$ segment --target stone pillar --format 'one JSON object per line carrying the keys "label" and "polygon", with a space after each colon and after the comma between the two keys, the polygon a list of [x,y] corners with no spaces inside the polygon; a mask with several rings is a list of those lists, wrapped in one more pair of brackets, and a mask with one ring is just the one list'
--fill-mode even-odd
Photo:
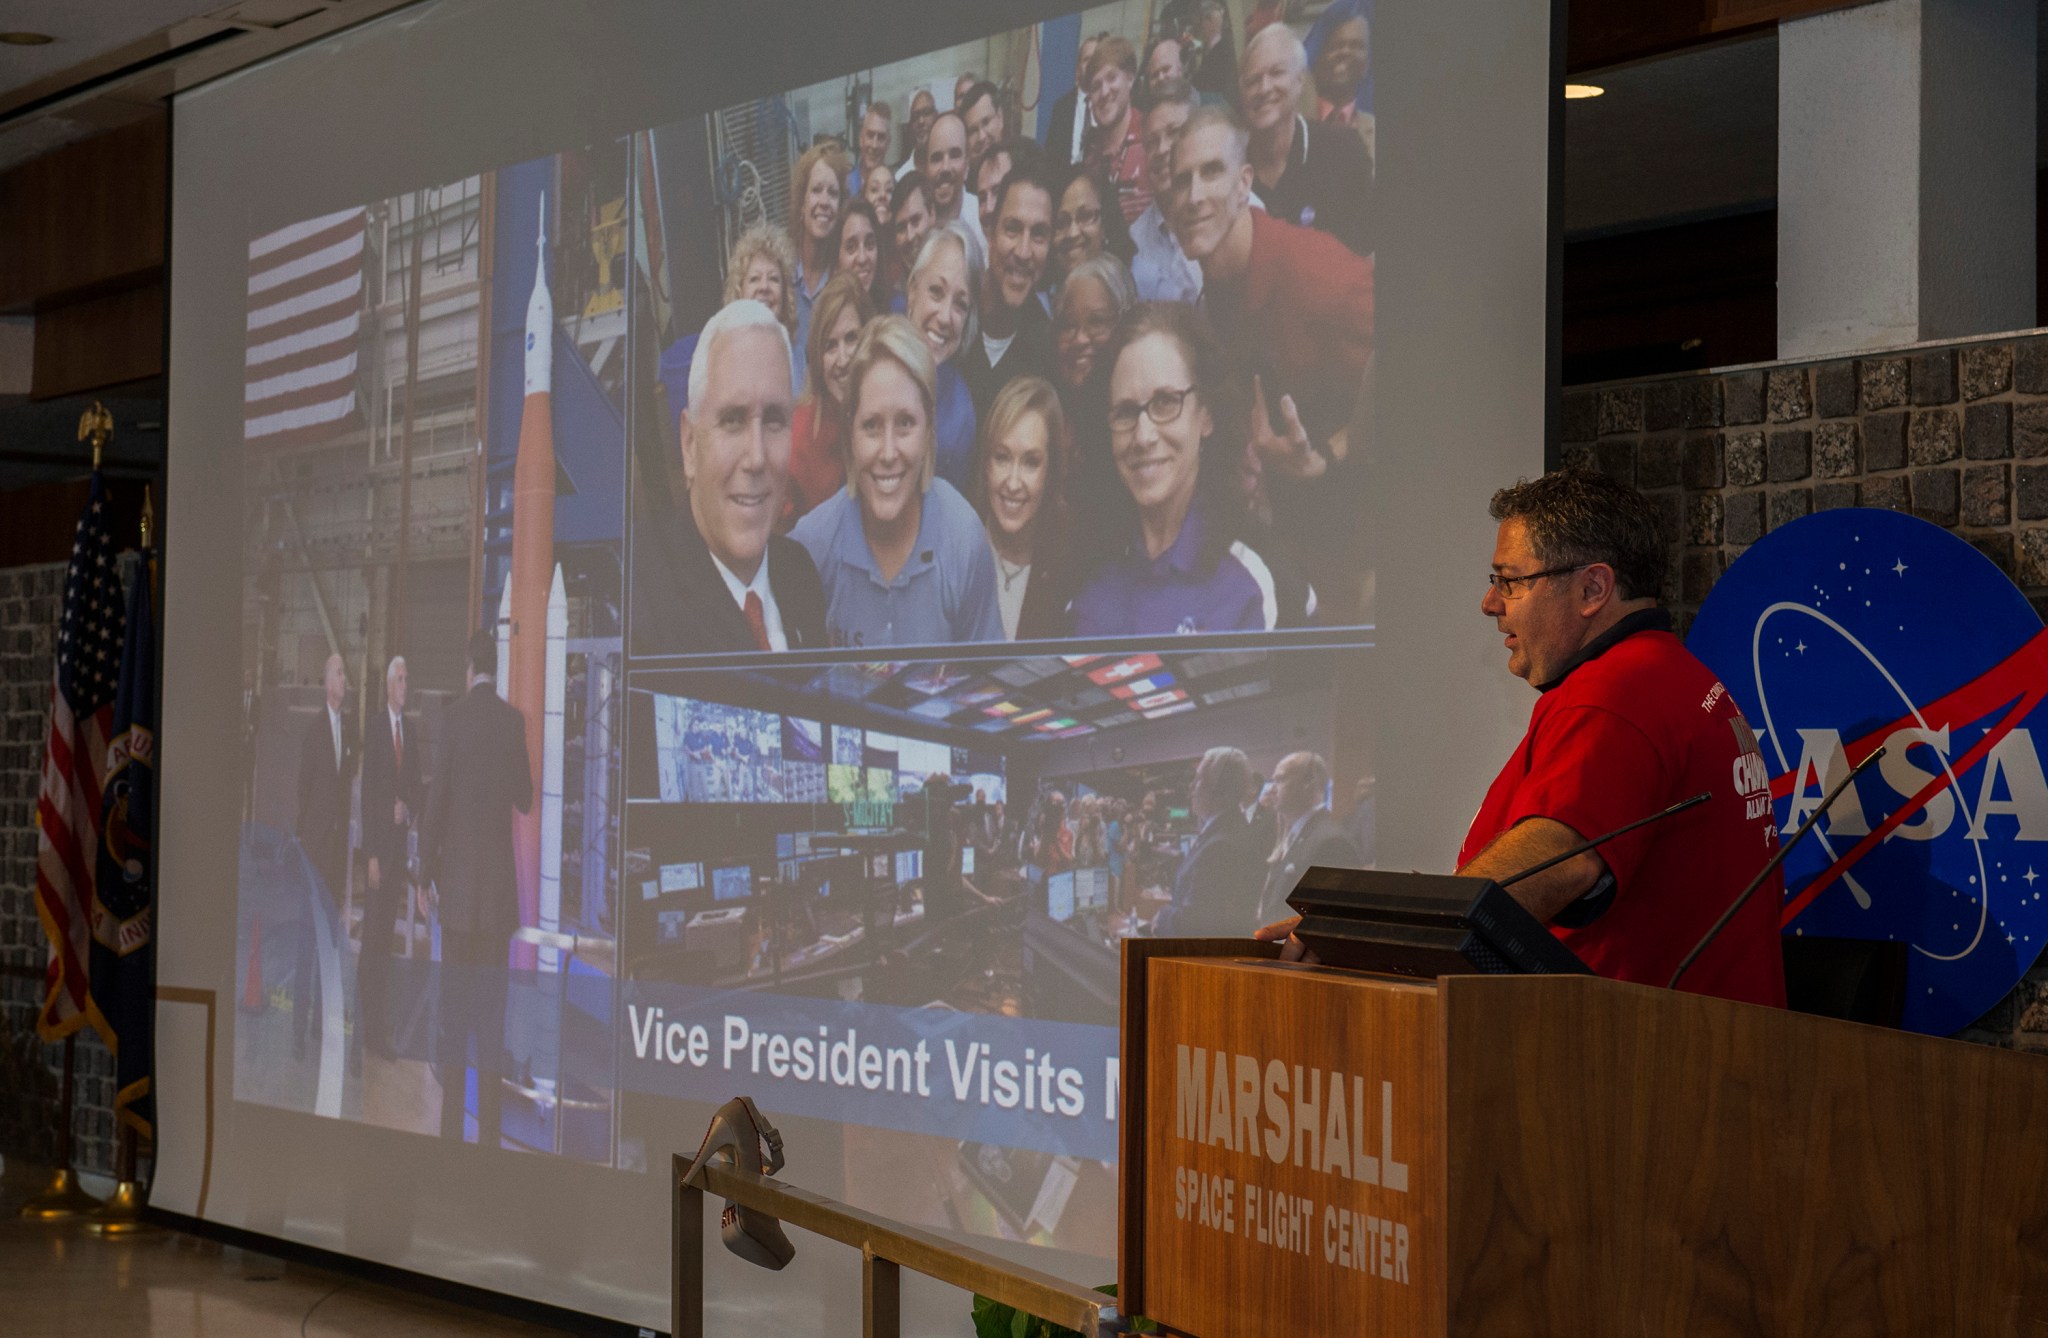
{"label": "stone pillar", "polygon": [[1779,25],[1778,353],[1788,360],[2025,328],[2035,325],[2035,227],[2037,6],[2034,0],[1882,0]]}

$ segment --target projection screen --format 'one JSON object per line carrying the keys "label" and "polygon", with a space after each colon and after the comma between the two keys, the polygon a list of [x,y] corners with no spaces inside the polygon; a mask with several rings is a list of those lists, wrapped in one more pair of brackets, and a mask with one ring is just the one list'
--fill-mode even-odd
{"label": "projection screen", "polygon": [[[1093,1285],[1114,1276],[1118,943],[1136,933],[1238,934],[1279,913],[1280,811],[1304,794],[1333,812],[1359,862],[1442,869],[1529,706],[1478,611],[1491,490],[1543,468],[1549,339],[1552,17],[1541,0],[1316,0],[1253,33],[1236,3],[947,3],[557,6],[534,0],[433,0],[181,95],[175,103],[161,980],[215,998],[215,1072],[191,1010],[162,1010],[158,1205],[268,1235],[640,1325],[666,1325],[667,1159],[693,1150],[718,1102],[751,1094],[787,1136],[791,1181]],[[774,1277],[720,1255],[710,1273],[718,1332],[837,1330],[859,1279],[852,1253],[801,1240],[798,1262]],[[913,1283],[905,1295],[917,1331],[962,1331],[967,1298]]]}

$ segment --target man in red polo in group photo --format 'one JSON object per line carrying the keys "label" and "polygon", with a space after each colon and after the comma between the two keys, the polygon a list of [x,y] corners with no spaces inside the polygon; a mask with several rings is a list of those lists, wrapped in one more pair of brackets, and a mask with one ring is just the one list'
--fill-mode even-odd
{"label": "man in red polo in group photo", "polygon": [[1354,254],[1330,233],[1273,218],[1254,199],[1254,177],[1245,122],[1227,106],[1203,106],[1190,113],[1174,139],[1169,203],[1172,231],[1185,257],[1200,267],[1200,302],[1232,361],[1250,373],[1251,449],[1276,531],[1317,536],[1301,557],[1329,624],[1344,624],[1364,619],[1362,529],[1350,511],[1362,488],[1363,443],[1350,440],[1368,390],[1374,343],[1374,259]]}
{"label": "man in red polo in group photo", "polygon": [[[1517,882],[1508,891],[1600,976],[1661,986],[1775,851],[1778,834],[1767,791],[1745,792],[1748,778],[1765,775],[1755,736],[1714,674],[1683,647],[1657,603],[1668,553],[1658,513],[1641,493],[1602,474],[1566,469],[1498,491],[1491,501],[1498,536],[1481,610],[1503,634],[1509,670],[1539,692],[1526,733],[1486,793],[1457,857],[1458,873],[1501,880],[1704,790],[1709,801]],[[1775,872],[1686,972],[1679,988],[1740,1001],[1783,1006],[1785,995],[1778,920],[1783,888]],[[1296,923],[1290,919],[1259,930],[1260,939],[1287,938]],[[1300,940],[1289,939],[1286,956],[1301,957]]]}

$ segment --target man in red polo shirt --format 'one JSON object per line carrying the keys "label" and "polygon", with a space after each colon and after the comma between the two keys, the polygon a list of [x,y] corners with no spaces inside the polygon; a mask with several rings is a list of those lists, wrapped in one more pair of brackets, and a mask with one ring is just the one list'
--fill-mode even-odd
{"label": "man in red polo shirt", "polygon": [[1349,435],[1365,391],[1374,345],[1374,261],[1355,254],[1329,233],[1273,218],[1252,202],[1254,185],[1245,123],[1226,106],[1203,106],[1192,112],[1174,140],[1169,220],[1182,251],[1202,269],[1201,305],[1233,361],[1253,375],[1252,442],[1277,531],[1318,536],[1303,558],[1328,624],[1358,622],[1362,611],[1362,531],[1355,518],[1363,486],[1360,450],[1354,450]]}
{"label": "man in red polo shirt", "polygon": [[1137,74],[1135,47],[1119,35],[1102,39],[1086,63],[1083,87],[1087,90],[1089,112],[1093,125],[1086,137],[1084,161],[1098,170],[1117,191],[1119,204],[1127,227],[1152,204],[1152,195],[1146,168],[1142,114],[1131,102]]}
{"label": "man in red polo shirt", "polygon": [[[1509,670],[1540,692],[1527,732],[1490,787],[1457,857],[1460,874],[1504,879],[1623,824],[1706,790],[1711,800],[1513,885],[1508,891],[1599,975],[1661,986],[1776,849],[1777,836],[1764,765],[1754,736],[1715,674],[1682,647],[1656,602],[1667,557],[1658,513],[1640,493],[1603,475],[1566,469],[1499,491],[1490,508],[1500,527],[1482,610],[1504,635]],[[1680,989],[1782,1007],[1785,997],[1778,920],[1783,887],[1774,874],[1680,980]],[[1280,938],[1293,926],[1283,922],[1259,933]]]}
{"label": "man in red polo shirt", "polygon": [[1317,477],[1348,456],[1346,433],[1358,404],[1374,346],[1374,265],[1325,232],[1276,219],[1253,203],[1253,173],[1248,157],[1249,131],[1234,111],[1222,106],[1201,106],[1191,113],[1174,140],[1169,221],[1184,253],[1203,270],[1202,306],[1231,353],[1257,375],[1267,414],[1261,448],[1267,466],[1294,477]]}

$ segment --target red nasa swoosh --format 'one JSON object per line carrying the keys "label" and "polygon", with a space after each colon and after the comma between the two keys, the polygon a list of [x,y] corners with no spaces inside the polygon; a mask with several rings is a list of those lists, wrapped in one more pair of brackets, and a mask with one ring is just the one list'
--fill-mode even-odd
{"label": "red nasa swoosh", "polygon": [[[1948,767],[1958,778],[1974,767],[2048,696],[2048,629],[2042,630],[2001,663],[1921,709],[1920,716],[1939,729],[1942,722],[1978,720],[2009,703],[2014,704],[1981,739]],[[1938,775],[1811,882],[1781,912],[1781,927],[1790,924],[1815,898],[1948,785],[1946,772]],[[1894,730],[1919,723],[1911,714],[1898,718],[1845,745],[1845,754],[1852,767],[1873,752]],[[1774,778],[1771,789],[1774,801],[1789,795],[1797,768]]]}

